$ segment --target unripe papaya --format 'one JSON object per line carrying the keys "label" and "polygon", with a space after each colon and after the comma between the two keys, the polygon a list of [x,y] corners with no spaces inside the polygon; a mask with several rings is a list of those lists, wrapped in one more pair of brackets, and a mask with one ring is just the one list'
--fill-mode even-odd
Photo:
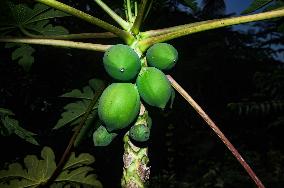
{"label": "unripe papaya", "polygon": [[141,68],[141,64],[140,59],[138,55],[132,48],[127,45],[119,44],[118,44],[109,48],[105,53],[103,59],[104,68],[109,75],[115,79],[123,81],[127,81],[135,78],[139,72]]}
{"label": "unripe papaya", "polygon": [[109,133],[104,126],[100,126],[95,132],[94,130],[93,137],[93,141],[95,146],[106,146],[110,144],[111,142],[117,135],[116,133]]}
{"label": "unripe papaya", "polygon": [[171,85],[169,81],[164,73],[158,69],[153,67],[146,67],[142,68],[137,78],[136,83],[139,93],[142,99],[150,105],[161,108],[164,108],[170,98],[172,90]]}
{"label": "unripe papaya", "polygon": [[151,66],[155,67],[161,70],[168,70],[172,68],[176,63],[178,59],[178,53],[176,49],[171,45],[166,43],[156,43],[147,50],[146,55],[147,63]]}
{"label": "unripe papaya", "polygon": [[98,113],[99,117],[106,126],[109,131],[125,128],[135,119],[139,112],[140,108],[140,99],[138,91],[135,85],[130,83],[113,83],[105,89],[100,98],[98,108]]}
{"label": "unripe papaya", "polygon": [[143,124],[137,124],[133,126],[130,129],[129,133],[131,138],[135,140],[136,141],[143,142],[148,140],[150,136],[150,131],[149,127],[148,127]]}

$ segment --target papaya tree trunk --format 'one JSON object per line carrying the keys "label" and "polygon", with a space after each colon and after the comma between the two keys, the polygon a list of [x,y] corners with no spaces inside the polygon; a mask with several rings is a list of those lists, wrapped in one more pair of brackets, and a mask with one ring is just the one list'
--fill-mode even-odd
{"label": "papaya tree trunk", "polygon": [[[150,173],[150,167],[148,167],[149,158],[148,157],[148,147],[140,147],[134,144],[131,140],[129,135],[129,131],[124,135],[123,142],[124,140],[124,145],[123,164],[124,162],[123,171],[123,175],[121,181],[121,186],[124,188],[143,188],[147,187],[148,182]],[[151,124],[149,120],[148,114],[143,105],[141,105],[140,113],[138,119],[135,124],[137,125],[137,124],[141,125],[142,124],[151,127]]]}

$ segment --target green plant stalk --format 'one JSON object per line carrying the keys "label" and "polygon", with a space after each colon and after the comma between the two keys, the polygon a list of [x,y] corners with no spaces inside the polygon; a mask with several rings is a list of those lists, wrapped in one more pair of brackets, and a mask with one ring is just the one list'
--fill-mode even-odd
{"label": "green plant stalk", "polygon": [[108,15],[112,18],[125,30],[129,30],[130,26],[129,27],[129,23],[124,20],[117,14],[108,6],[102,1],[100,0],[95,0],[95,1]]}
{"label": "green plant stalk", "polygon": [[137,35],[140,31],[140,29],[141,25],[144,20],[145,11],[147,7],[146,5],[147,5],[148,0],[142,0],[142,2],[139,8],[138,13],[136,17],[133,25],[131,29],[131,31],[135,34],[133,35]]}
{"label": "green plant stalk", "polygon": [[76,9],[67,5],[62,3],[55,0],[34,0],[41,3],[42,3],[59,10],[63,11],[81,19],[86,21],[90,23],[98,26],[102,28],[115,34],[121,38],[127,43],[125,44],[131,44],[134,39],[134,38],[131,34],[112,25],[108,23],[90,15],[82,11]]}
{"label": "green plant stalk", "polygon": [[[167,41],[173,39],[183,36],[195,33],[213,29],[239,24],[251,22],[263,20],[275,18],[282,17],[284,16],[284,9],[279,9],[281,10],[277,10],[261,13],[256,14],[237,17],[220,19],[205,21],[206,22],[202,22],[192,23],[195,25],[189,24],[178,26],[172,27],[165,29],[155,31],[147,32],[144,33],[144,38],[146,38],[139,41],[138,46],[142,52],[146,51],[149,47],[156,43],[161,42]],[[150,36],[153,35],[153,37]]]}
{"label": "green plant stalk", "polygon": [[[124,149],[123,160],[124,164],[123,169],[123,175],[121,181],[121,186],[124,188],[144,188],[147,186],[147,182],[149,178],[150,173],[150,169],[147,165],[149,161],[148,154],[148,147],[143,148],[135,146],[131,141],[129,137],[129,132],[127,132],[124,137],[123,139],[124,143]],[[142,115],[142,117],[139,121],[139,117],[135,124],[143,124],[149,126],[146,119],[148,115],[148,113],[143,105],[141,105],[140,114],[139,113],[140,118]]]}
{"label": "green plant stalk", "polygon": [[88,50],[95,51],[105,52],[108,48],[112,46],[113,45],[106,45],[89,43],[79,42],[69,41],[63,40],[45,39],[40,39],[22,38],[0,38],[0,42],[8,42],[19,43],[34,44],[45,45],[61,47],[72,48]]}
{"label": "green plant stalk", "polygon": [[50,186],[58,176],[62,170],[62,169],[64,166],[70,155],[72,147],[73,146],[76,139],[88,118],[93,109],[93,108],[97,102],[97,101],[105,88],[105,86],[103,86],[95,93],[93,98],[86,110],[79,124],[76,128],[74,133],[71,138],[56,168],[48,180],[44,183],[39,186],[43,188],[47,187],[51,187]]}
{"label": "green plant stalk", "polygon": [[39,39],[53,39],[68,40],[85,39],[89,39],[102,38],[100,39],[109,38],[113,38],[117,37],[116,35],[110,32],[94,33],[82,33],[74,34],[56,35],[38,35],[30,33],[30,32],[23,28],[21,28],[19,29],[23,32],[22,33],[29,37]]}
{"label": "green plant stalk", "polygon": [[136,17],[137,16],[138,8],[138,4],[135,0],[134,5],[134,16]]}
{"label": "green plant stalk", "polygon": [[131,22],[133,21],[133,17],[131,8],[131,4],[130,0],[126,0],[127,15],[128,21]]}
{"label": "green plant stalk", "polygon": [[175,90],[179,92],[182,97],[188,102],[203,119],[222,141],[235,157],[243,167],[259,188],[265,188],[261,181],[254,172],[251,168],[246,162],[237,150],[222,132],[219,128],[206,113],[194,100],[170,75],[167,75],[168,78],[171,83],[171,84]]}

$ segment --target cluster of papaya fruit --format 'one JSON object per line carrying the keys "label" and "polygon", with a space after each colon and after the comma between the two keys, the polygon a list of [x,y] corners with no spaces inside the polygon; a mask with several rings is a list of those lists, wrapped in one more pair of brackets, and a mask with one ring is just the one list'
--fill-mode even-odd
{"label": "cluster of papaya fruit", "polygon": [[[93,139],[96,146],[104,146],[109,144],[116,134],[111,132],[125,128],[133,122],[139,113],[141,104],[140,98],[149,105],[164,109],[172,94],[172,88],[170,83],[166,76],[162,71],[171,69],[176,63],[178,59],[178,52],[172,45],[165,43],[157,43],[149,48],[146,53],[146,64],[141,63],[141,60],[138,54],[128,45],[118,44],[111,47],[105,52],[103,59],[104,68],[111,77],[118,81],[117,83],[113,83],[104,90],[99,100],[98,111],[99,118],[106,127],[102,126],[94,132]],[[131,138],[137,141],[146,141],[149,137],[149,126],[135,125],[130,128],[130,134]],[[134,79],[135,84],[131,83]]]}

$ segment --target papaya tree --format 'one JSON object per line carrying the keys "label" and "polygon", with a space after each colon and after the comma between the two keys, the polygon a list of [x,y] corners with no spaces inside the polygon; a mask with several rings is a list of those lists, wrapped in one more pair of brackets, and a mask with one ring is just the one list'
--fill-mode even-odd
{"label": "papaya tree", "polygon": [[[104,53],[102,60],[105,71],[111,78],[113,83],[107,85],[97,80],[90,80],[89,86],[83,88],[83,92],[79,90],[74,90],[61,96],[81,100],[66,106],[61,118],[53,129],[58,129],[70,124],[75,127],[75,132],[57,166],[53,163],[49,173],[33,187],[49,187],[60,181],[67,164],[75,158],[71,153],[72,147],[79,147],[81,141],[91,130],[94,147],[108,146],[119,134],[123,133],[124,150],[123,159],[123,174],[121,181],[121,187],[147,187],[150,174],[148,147],[140,144],[148,141],[150,137],[152,124],[151,115],[147,109],[148,105],[160,109],[165,109],[174,101],[175,89],[203,119],[226,146],[246,171],[258,187],[264,187],[264,185],[241,155],[213,121],[204,111],[171,75],[165,75],[166,71],[178,66],[178,50],[167,41],[209,30],[240,24],[271,19],[276,19],[284,16],[283,1],[274,0],[262,1],[256,0],[244,11],[242,16],[223,18],[219,18],[224,3],[223,1],[219,1],[222,6],[216,9],[218,19],[202,21],[158,29],[154,28],[146,31],[142,31],[142,26],[155,2],[151,0],[123,0],[123,14],[117,12],[101,0],[94,0],[100,8],[115,21],[116,26],[57,0],[35,0],[22,4],[15,4],[9,1],[4,1],[2,8],[6,7],[10,9],[10,14],[3,15],[1,27],[1,35],[0,42],[7,43],[6,46],[11,48],[18,47],[13,53],[14,59],[20,58],[19,63],[24,69],[28,70],[34,60],[31,55],[34,51],[31,45],[44,45],[100,52]],[[74,16],[90,24],[100,27],[107,31],[100,33],[91,33],[69,34],[64,27],[51,25],[49,18],[58,18],[67,16]],[[101,43],[79,42],[74,40],[91,39],[96,38],[106,39],[111,38],[117,38],[120,42],[115,44]],[[15,129],[9,129],[33,144],[38,144],[33,138],[33,133],[21,129],[20,135],[18,125]],[[14,116],[13,112],[6,109],[0,109],[2,121],[7,123],[7,117]],[[51,151],[45,148],[42,152],[42,158],[54,157]],[[205,1],[204,13],[205,17],[210,17],[209,1]],[[192,9],[197,11],[197,1],[191,0],[186,2]],[[270,4],[270,8],[263,12],[254,14],[250,13]],[[102,187],[97,181],[90,185],[96,187]],[[84,176],[90,169],[85,167]],[[31,163],[25,161],[26,166]],[[28,157],[29,161],[33,157]]]}

